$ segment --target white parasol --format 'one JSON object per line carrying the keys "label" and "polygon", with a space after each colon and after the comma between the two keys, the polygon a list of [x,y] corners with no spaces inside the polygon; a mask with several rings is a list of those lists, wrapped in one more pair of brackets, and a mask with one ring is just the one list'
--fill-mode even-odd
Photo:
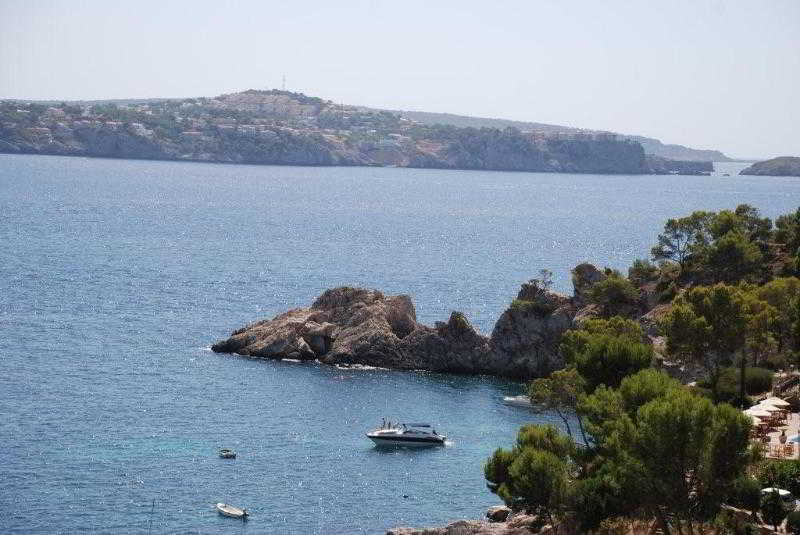
{"label": "white parasol", "polygon": [[791,404],[782,399],[777,397],[769,397],[761,402],[761,404],[768,404],[776,407],[783,408],[790,406]]}

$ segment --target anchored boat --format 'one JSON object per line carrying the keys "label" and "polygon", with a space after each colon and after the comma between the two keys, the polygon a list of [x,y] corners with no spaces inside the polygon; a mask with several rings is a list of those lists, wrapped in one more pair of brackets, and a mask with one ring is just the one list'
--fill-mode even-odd
{"label": "anchored boat", "polygon": [[219,456],[220,458],[229,459],[235,459],[236,457],[236,453],[235,451],[231,449],[224,448],[219,450]]}
{"label": "anchored boat", "polygon": [[221,503],[217,503],[216,508],[219,513],[224,516],[246,520],[249,515],[246,510],[227,504]]}
{"label": "anchored boat", "polygon": [[446,436],[438,434],[434,428],[429,424],[421,423],[408,423],[410,424],[385,425],[368,433],[365,435],[378,446],[408,446],[412,447],[445,445]]}

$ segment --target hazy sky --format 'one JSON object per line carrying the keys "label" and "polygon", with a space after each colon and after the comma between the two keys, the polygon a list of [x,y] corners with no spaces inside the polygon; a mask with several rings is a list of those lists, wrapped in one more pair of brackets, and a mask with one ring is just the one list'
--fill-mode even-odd
{"label": "hazy sky", "polygon": [[209,96],[252,88],[278,88],[285,73],[288,89],[349,104],[527,120],[645,135],[700,148],[716,148],[738,157],[800,156],[800,0],[644,0],[410,1],[362,2],[306,0],[302,2],[240,1],[88,1],[0,0],[0,98],[79,99]]}

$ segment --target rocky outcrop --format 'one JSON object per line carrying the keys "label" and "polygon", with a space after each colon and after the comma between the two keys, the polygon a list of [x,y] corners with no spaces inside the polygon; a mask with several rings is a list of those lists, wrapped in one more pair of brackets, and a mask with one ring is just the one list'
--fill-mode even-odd
{"label": "rocky outcrop", "polygon": [[[608,275],[585,262],[572,270],[574,295],[570,297],[549,291],[541,281],[533,280],[522,284],[517,296],[497,320],[489,338],[477,332],[462,313],[454,311],[446,322],[438,322],[432,327],[417,322],[414,304],[408,295],[387,296],[379,291],[361,288],[343,287],[327,290],[308,307],[293,309],[268,320],[263,320],[234,331],[230,337],[213,345],[214,351],[271,359],[317,360],[326,364],[342,366],[361,365],[406,370],[422,370],[466,374],[490,374],[525,380],[546,375],[564,365],[559,348],[564,333],[594,318],[605,317],[602,307],[589,302],[590,288],[595,284],[606,279]],[[657,336],[659,319],[669,307],[660,306],[639,319],[650,340]],[[642,303],[643,313],[648,308]]]}
{"label": "rocky outcrop", "polygon": [[330,365],[364,365],[397,369],[414,369],[467,374],[490,374],[518,378],[528,378],[543,375],[562,365],[558,352],[561,335],[572,326],[573,307],[570,298],[545,290],[535,289],[527,282],[520,291],[519,298],[499,319],[490,338],[479,334],[462,313],[454,311],[447,322],[438,322],[432,327],[417,322],[414,305],[408,295],[387,296],[378,291],[360,288],[342,287],[326,291],[309,307],[293,309],[268,320],[259,321],[233,332],[230,337],[213,345],[214,351],[271,359],[317,360]]}
{"label": "rocky outcrop", "polygon": [[505,514],[504,519],[495,521],[473,520],[461,520],[453,522],[444,527],[422,528],[399,527],[388,530],[387,535],[532,535],[537,534],[558,535],[562,532],[566,535],[572,535],[551,526],[541,526],[539,519],[535,516],[521,513],[509,514],[506,507],[499,506]]}
{"label": "rocky outcrop", "polygon": [[589,303],[589,291],[595,283],[605,280],[607,276],[605,273],[597,269],[594,265],[587,263],[582,263],[572,269],[572,280],[574,292],[573,300],[575,305],[579,307],[583,307]]}
{"label": "rocky outcrop", "polygon": [[669,174],[692,175],[709,175],[715,170],[712,161],[696,161],[674,160],[658,156],[648,155],[646,159],[648,167],[653,174]]}
{"label": "rocky outcrop", "polygon": [[800,176],[800,157],[793,157],[787,156],[785,157],[780,157],[769,160],[758,162],[746,168],[740,172],[740,175],[780,176]]}

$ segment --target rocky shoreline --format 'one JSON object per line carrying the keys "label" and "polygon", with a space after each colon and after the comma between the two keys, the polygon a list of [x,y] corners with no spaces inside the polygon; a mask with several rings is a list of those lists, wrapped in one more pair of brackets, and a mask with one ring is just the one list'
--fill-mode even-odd
{"label": "rocky shoreline", "polygon": [[[377,290],[343,287],[327,290],[308,307],[292,309],[271,319],[258,321],[234,331],[230,337],[213,344],[212,351],[270,359],[316,360],[329,365],[362,365],[404,370],[420,370],[464,374],[486,374],[521,379],[543,376],[564,365],[558,349],[562,333],[601,313],[596,306],[588,302],[587,293],[593,284],[606,278],[606,274],[589,264],[581,264],[573,270],[574,295],[569,297],[548,290],[535,281],[523,284],[516,298],[498,319],[489,337],[479,334],[462,313],[453,310],[447,322],[437,322],[433,327],[417,322],[414,304],[408,295],[388,296]],[[636,317],[646,312],[648,307],[644,304],[632,312]]]}

